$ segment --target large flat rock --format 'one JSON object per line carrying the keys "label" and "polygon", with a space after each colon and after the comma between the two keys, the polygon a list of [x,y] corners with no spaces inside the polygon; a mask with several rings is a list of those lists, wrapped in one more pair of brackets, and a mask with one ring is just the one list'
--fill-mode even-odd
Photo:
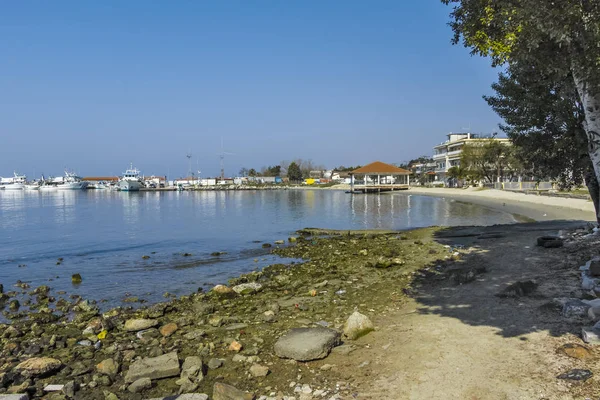
{"label": "large flat rock", "polygon": [[208,395],[204,394],[196,393],[186,393],[188,394],[173,395],[165,397],[148,399],[149,400],[207,400],[209,399]]}
{"label": "large flat rock", "polygon": [[22,362],[16,366],[16,370],[26,377],[41,376],[50,374],[59,370],[62,366],[62,362],[56,359],[47,357],[36,357],[28,359]]}
{"label": "large flat rock", "polygon": [[172,352],[161,356],[152,358],[145,358],[132,363],[125,377],[125,382],[130,383],[142,378],[158,379],[176,376],[180,375],[180,367],[177,352]]}
{"label": "large flat rock", "polygon": [[213,387],[213,391],[212,400],[252,400],[256,397],[252,393],[248,393],[238,389],[236,387],[226,384],[220,382],[216,382]]}
{"label": "large flat rock", "polygon": [[330,352],[332,348],[340,343],[340,333],[334,330],[325,328],[318,327],[316,328],[295,328],[290,330],[275,343],[274,348],[276,355],[282,358],[288,358],[300,361],[307,361],[325,358]]}

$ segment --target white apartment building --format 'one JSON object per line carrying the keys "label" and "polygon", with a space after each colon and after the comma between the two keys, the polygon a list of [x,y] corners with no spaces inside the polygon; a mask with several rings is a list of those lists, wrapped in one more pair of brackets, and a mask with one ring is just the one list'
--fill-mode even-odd
{"label": "white apartment building", "polygon": [[469,132],[467,133],[451,133],[447,135],[448,140],[434,147],[433,159],[436,164],[435,173],[435,179],[433,184],[443,184],[447,187],[450,183],[446,175],[449,169],[454,166],[460,166],[460,159],[463,146],[469,143],[475,143],[480,141],[493,139],[503,143],[510,144],[510,140],[506,138],[498,138],[493,134],[474,134]]}

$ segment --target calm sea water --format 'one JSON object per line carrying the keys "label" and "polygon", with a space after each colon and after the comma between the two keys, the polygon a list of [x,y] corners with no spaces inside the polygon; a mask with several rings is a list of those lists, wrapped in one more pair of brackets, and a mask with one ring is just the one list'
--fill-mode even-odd
{"label": "calm sea water", "polygon": [[[202,287],[224,282],[229,278],[280,261],[262,248],[260,243],[284,239],[303,227],[320,227],[338,229],[382,228],[387,229],[403,229],[436,225],[460,225],[510,223],[516,222],[511,215],[479,206],[438,198],[405,194],[351,195],[338,191],[316,190],[213,192],[153,192],[125,193],[102,190],[45,192],[0,191],[0,281],[8,290],[18,280],[30,282],[32,287],[43,284],[88,298],[109,300],[107,305],[118,305],[128,294],[152,301],[161,300],[163,293],[188,294]],[[82,274],[83,284],[73,286],[70,277],[74,272]],[[211,256],[216,251],[228,253],[219,257]],[[61,265],[56,265],[58,257],[63,258]],[[185,257],[181,254],[190,252],[192,256]]]}

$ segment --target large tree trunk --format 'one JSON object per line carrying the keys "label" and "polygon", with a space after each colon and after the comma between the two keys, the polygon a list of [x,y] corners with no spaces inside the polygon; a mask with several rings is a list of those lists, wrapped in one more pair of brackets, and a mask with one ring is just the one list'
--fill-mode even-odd
{"label": "large tree trunk", "polygon": [[596,217],[597,221],[600,225],[600,208],[599,210],[600,204],[600,186],[596,177],[593,169],[590,168],[585,175],[584,179],[592,200],[596,213],[597,219]]}
{"label": "large tree trunk", "polygon": [[588,141],[588,151],[595,176],[595,182],[591,179],[586,179],[586,183],[594,204],[596,213],[596,219],[600,224],[600,212],[598,202],[600,195],[600,92],[593,90],[583,79],[579,79],[575,72],[574,79],[584,111],[585,120],[584,125]]}

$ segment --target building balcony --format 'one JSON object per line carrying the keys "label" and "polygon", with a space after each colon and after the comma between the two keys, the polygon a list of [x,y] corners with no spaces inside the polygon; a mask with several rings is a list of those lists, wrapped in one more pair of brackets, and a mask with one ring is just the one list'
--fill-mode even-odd
{"label": "building balcony", "polygon": [[447,153],[443,153],[441,154],[437,154],[433,155],[433,159],[435,160],[446,159],[446,157]]}

